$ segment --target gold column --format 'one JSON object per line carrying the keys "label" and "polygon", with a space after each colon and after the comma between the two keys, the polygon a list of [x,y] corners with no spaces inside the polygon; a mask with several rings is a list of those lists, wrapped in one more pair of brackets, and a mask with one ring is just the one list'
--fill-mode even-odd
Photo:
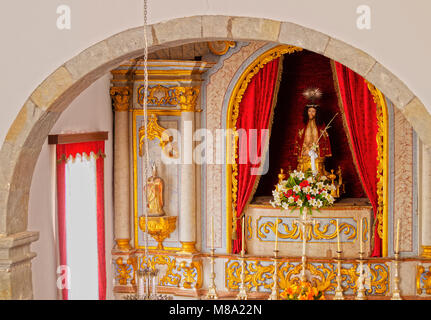
{"label": "gold column", "polygon": [[181,147],[181,199],[180,218],[179,231],[180,241],[182,245],[180,252],[189,254],[197,252],[196,246],[196,170],[196,166],[194,162],[193,155],[194,145],[193,140],[193,136],[195,129],[195,115],[197,100],[200,91],[198,87],[179,87],[174,93],[181,109],[182,138]]}
{"label": "gold column", "polygon": [[127,87],[114,87],[110,88],[110,94],[113,100],[113,104],[115,112],[114,153],[114,233],[117,249],[126,251],[130,249],[130,195],[129,190],[130,186],[129,169],[129,130],[128,115],[130,96],[130,89]]}

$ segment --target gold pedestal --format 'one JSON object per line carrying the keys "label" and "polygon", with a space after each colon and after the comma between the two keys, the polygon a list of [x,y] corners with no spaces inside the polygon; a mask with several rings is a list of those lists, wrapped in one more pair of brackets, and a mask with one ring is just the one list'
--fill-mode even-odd
{"label": "gold pedestal", "polygon": [[131,248],[130,243],[129,245],[130,239],[116,239],[117,247],[120,250],[125,251],[129,251]]}
{"label": "gold pedestal", "polygon": [[422,245],[422,257],[429,259],[431,259],[431,246],[426,246]]}
{"label": "gold pedestal", "polygon": [[181,243],[181,250],[176,253],[183,254],[192,254],[198,252],[198,251],[196,248],[196,242],[186,242],[180,241]]}
{"label": "gold pedestal", "polygon": [[150,217],[148,217],[148,223],[146,222],[146,216],[141,216],[139,220],[139,224],[140,228],[143,232],[147,232],[146,228],[147,224],[148,224],[148,232],[158,243],[157,250],[164,250],[163,242],[176,228],[176,223],[177,217],[175,216]]}

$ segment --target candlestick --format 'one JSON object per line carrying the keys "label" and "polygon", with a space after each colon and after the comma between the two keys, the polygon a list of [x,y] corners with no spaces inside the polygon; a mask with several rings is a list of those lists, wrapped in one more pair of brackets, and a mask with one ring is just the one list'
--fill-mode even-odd
{"label": "candlestick", "polygon": [[396,248],[395,253],[398,254],[399,252],[399,239],[400,223],[400,219],[398,219],[397,222],[397,233],[396,244]]}
{"label": "candlestick", "polygon": [[276,225],[275,240],[275,245],[274,250],[278,250],[278,222],[279,224],[278,218],[275,219],[277,220]]}
{"label": "candlestick", "polygon": [[359,235],[360,249],[360,253],[363,253],[363,249],[362,236],[362,218],[360,219],[359,230]]}
{"label": "candlestick", "polygon": [[341,251],[340,244],[340,237],[339,233],[340,235],[339,228],[339,219],[336,220],[337,241],[337,248],[339,253]]}
{"label": "candlestick", "polygon": [[211,249],[214,249],[214,220],[213,218],[215,217],[211,216]]}
{"label": "candlestick", "polygon": [[244,246],[245,238],[245,217],[243,217],[242,224],[242,246],[241,255],[244,256],[245,252]]}

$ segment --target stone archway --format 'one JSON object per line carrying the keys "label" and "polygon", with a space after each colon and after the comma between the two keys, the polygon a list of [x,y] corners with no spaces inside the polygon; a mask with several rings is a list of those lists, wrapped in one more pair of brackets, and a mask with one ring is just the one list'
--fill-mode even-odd
{"label": "stone archway", "polygon": [[[27,232],[27,219],[29,192],[34,168],[42,146],[48,134],[60,115],[77,96],[98,78],[124,61],[144,54],[144,27],[139,27],[119,33],[88,48],[58,68],[37,87],[21,109],[9,130],[0,151],[0,248],[0,299],[9,299],[32,298],[31,266],[30,262],[34,255],[30,251],[30,244],[38,239],[38,232]],[[322,54],[345,65],[361,75],[381,90],[403,113],[425,144],[431,145],[431,133],[427,128],[431,127],[431,116],[418,98],[409,90],[405,84],[368,54],[343,42],[316,31],[291,23],[258,18],[222,16],[196,16],[172,20],[148,26],[150,52],[195,41],[216,40],[261,40],[284,44],[289,44]]]}

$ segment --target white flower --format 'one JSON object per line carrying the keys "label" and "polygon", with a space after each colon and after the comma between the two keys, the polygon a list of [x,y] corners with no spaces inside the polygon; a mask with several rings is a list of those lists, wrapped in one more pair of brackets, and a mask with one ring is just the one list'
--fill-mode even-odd
{"label": "white flower", "polygon": [[286,185],[282,184],[283,185],[279,185],[278,190],[283,193],[286,192],[287,192],[288,189],[287,189]]}
{"label": "white flower", "polygon": [[316,205],[316,199],[310,199],[309,202],[311,206],[315,207]]}
{"label": "white flower", "polygon": [[297,177],[298,172],[296,171],[298,170],[295,170],[289,175],[293,178]]}
{"label": "white flower", "polygon": [[331,190],[335,191],[336,189],[335,185],[331,184],[328,188],[330,190]]}
{"label": "white flower", "polygon": [[322,207],[323,203],[321,200],[317,200],[316,203],[316,205],[318,208]]}
{"label": "white flower", "polygon": [[314,183],[314,178],[311,176],[307,178],[307,181],[310,183]]}
{"label": "white flower", "polygon": [[319,190],[315,188],[311,190],[311,194],[316,195],[318,194]]}
{"label": "white flower", "polygon": [[276,207],[276,205],[274,201],[269,201],[270,204],[274,207]]}
{"label": "white flower", "polygon": [[328,196],[328,194],[327,190],[323,190],[321,193],[322,195],[326,197],[327,194]]}
{"label": "white flower", "polygon": [[316,184],[317,188],[322,189],[324,185],[323,182],[317,182]]}
{"label": "white flower", "polygon": [[293,188],[293,191],[296,192],[300,192],[301,188],[299,185],[295,185]]}
{"label": "white flower", "polygon": [[288,203],[293,203],[294,201],[294,199],[291,195],[288,199]]}
{"label": "white flower", "polygon": [[303,172],[299,172],[298,174],[297,172],[297,177],[302,180],[303,178],[304,180],[305,176]]}
{"label": "white flower", "polygon": [[320,177],[321,182],[322,181],[326,181],[327,179],[327,177],[323,175]]}
{"label": "white flower", "polygon": [[297,200],[297,205],[300,207],[302,207],[303,201],[300,199]]}
{"label": "white flower", "polygon": [[303,192],[306,192],[304,193],[309,194],[311,192],[311,188],[312,187],[308,186],[303,188]]}
{"label": "white flower", "polygon": [[288,203],[284,202],[282,205],[283,210],[284,209],[288,209],[289,207]]}

